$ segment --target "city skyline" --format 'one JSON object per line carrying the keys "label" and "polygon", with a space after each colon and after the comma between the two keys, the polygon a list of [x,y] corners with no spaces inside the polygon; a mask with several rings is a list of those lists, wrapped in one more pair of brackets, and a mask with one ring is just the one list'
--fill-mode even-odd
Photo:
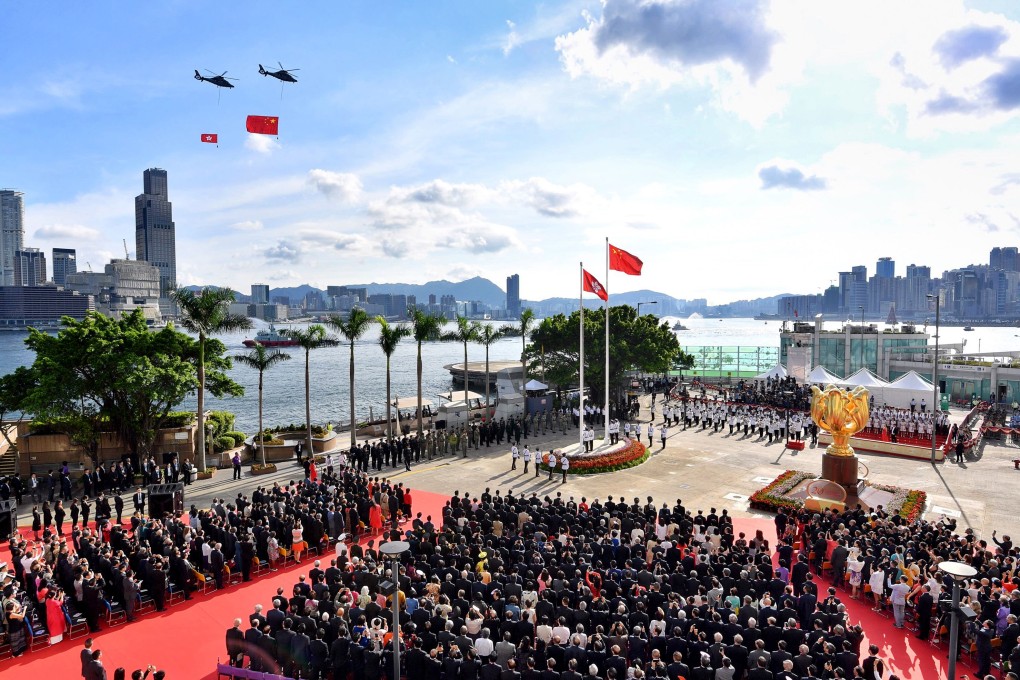
{"label": "city skyline", "polygon": [[[787,292],[821,294],[832,274],[874,259],[876,246],[899,262],[918,262],[936,272],[983,261],[990,248],[1020,241],[1020,187],[1011,161],[1020,149],[1016,84],[1020,76],[1020,8],[998,0],[883,4],[880,27],[860,4],[743,3],[740,13],[720,12],[716,3],[610,0],[522,6],[508,2],[411,6],[396,15],[358,6],[293,7],[268,26],[257,2],[250,14],[184,4],[105,11],[72,7],[56,16],[25,5],[6,14],[21,29],[12,36],[8,79],[0,89],[0,117],[9,133],[0,142],[0,183],[25,193],[25,245],[76,248],[83,263],[116,259],[131,228],[139,169],[161,167],[173,175],[179,284],[220,283],[242,290],[254,279],[276,286],[332,284],[338,268],[352,281],[409,281],[522,275],[521,299],[574,294],[577,260],[599,275],[605,236],[646,261],[642,277],[611,276],[610,293],[648,288],[682,298],[709,298],[714,304]],[[284,86],[256,74],[256,64],[275,61],[300,69],[298,83]],[[244,116],[279,115],[280,137],[244,133]],[[236,89],[223,92],[190,76],[196,67],[237,76]],[[697,49],[683,27],[701,26]],[[219,134],[219,146],[200,142],[206,132]],[[824,249],[838,235],[843,251]]]}

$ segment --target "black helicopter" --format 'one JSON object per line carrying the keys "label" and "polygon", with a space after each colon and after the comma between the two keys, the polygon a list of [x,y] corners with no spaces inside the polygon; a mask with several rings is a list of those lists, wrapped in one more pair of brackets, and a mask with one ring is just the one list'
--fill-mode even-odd
{"label": "black helicopter", "polygon": [[280,70],[276,71],[268,70],[263,67],[263,65],[259,64],[259,73],[264,76],[271,76],[281,81],[285,82],[296,83],[298,79],[291,73],[301,69],[285,69],[279,61]]}
{"label": "black helicopter", "polygon": [[194,75],[194,79],[201,81],[208,82],[220,88],[235,88],[229,81],[238,79],[234,78],[225,77],[226,71],[218,75],[206,69],[206,71],[212,75],[207,77],[200,74],[198,70],[195,70]]}

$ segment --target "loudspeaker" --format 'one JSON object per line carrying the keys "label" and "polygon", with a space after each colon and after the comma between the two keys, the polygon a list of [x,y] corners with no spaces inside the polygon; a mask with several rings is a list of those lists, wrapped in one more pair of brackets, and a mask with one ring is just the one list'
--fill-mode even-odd
{"label": "loudspeaker", "polygon": [[4,501],[0,501],[0,542],[9,541],[13,535],[17,532],[17,504],[16,500],[8,500]]}
{"label": "loudspeaker", "polygon": [[378,582],[379,592],[385,596],[389,596],[393,594],[397,589],[397,585],[393,582],[387,579]]}
{"label": "loudspeaker", "polygon": [[955,612],[961,623],[965,623],[974,619],[977,618],[977,614],[969,607],[959,607],[955,608]]}
{"label": "loudspeaker", "polygon": [[159,519],[167,513],[178,515],[184,513],[184,483],[166,484],[151,485],[147,487],[149,510],[149,517]]}
{"label": "loudspeaker", "polygon": [[433,427],[437,430],[445,430],[447,422],[444,418],[440,420],[436,420]]}

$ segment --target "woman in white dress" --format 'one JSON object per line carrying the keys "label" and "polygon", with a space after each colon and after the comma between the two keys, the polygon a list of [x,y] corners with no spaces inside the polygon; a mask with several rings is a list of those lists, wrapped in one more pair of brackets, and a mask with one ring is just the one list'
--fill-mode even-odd
{"label": "woman in white dress", "polygon": [[855,545],[850,549],[847,561],[847,567],[850,573],[850,577],[849,581],[852,588],[851,598],[858,599],[858,594],[862,581],[862,573],[864,562],[861,558],[860,548]]}
{"label": "woman in white dress", "polygon": [[882,565],[874,565],[869,580],[869,584],[875,604],[874,611],[881,611],[882,606],[883,592],[884,588],[885,572]]}

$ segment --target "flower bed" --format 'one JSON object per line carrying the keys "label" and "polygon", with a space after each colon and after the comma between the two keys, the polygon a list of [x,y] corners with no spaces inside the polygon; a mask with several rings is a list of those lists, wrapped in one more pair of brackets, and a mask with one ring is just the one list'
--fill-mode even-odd
{"label": "flower bed", "polygon": [[251,475],[256,476],[273,473],[277,471],[276,465],[272,463],[268,463],[264,465],[260,464],[253,464],[251,467]]}
{"label": "flower bed", "polygon": [[[750,508],[777,513],[780,508],[797,509],[803,508],[803,500],[785,496],[805,480],[818,478],[817,474],[794,470],[788,470],[780,475],[768,485],[752,494],[749,500]],[[897,514],[909,522],[913,522],[919,518],[924,511],[926,503],[926,492],[888,485],[870,484],[873,488],[891,493],[893,497],[884,507],[885,512],[890,515]]]}
{"label": "flower bed", "polygon": [[[567,474],[592,474],[616,471],[633,467],[642,463],[650,457],[650,451],[640,441],[632,440],[629,444],[618,449],[603,454],[572,456],[568,456],[571,464]],[[541,468],[548,470],[548,454],[541,454]],[[562,452],[557,451],[557,459]]]}

